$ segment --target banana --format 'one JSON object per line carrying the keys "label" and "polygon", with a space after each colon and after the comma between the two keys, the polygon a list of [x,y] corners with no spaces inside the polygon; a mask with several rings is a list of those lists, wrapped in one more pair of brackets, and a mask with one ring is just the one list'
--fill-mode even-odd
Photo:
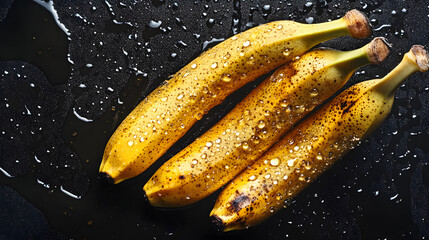
{"label": "banana", "polygon": [[315,107],[331,96],[345,84],[356,68],[370,63],[377,64],[385,59],[390,51],[383,38],[376,38],[370,43],[359,49],[345,52],[331,49],[317,49],[302,55],[300,59],[282,67],[264,81],[230,112],[207,132],[161,166],[146,184],[143,189],[151,205],[158,207],[179,207],[189,205],[204,198],[220,188],[259,157],[295,124]]}
{"label": "banana", "polygon": [[371,31],[366,17],[357,10],[352,10],[342,18],[334,21],[317,24],[302,24],[291,21],[277,21],[256,27],[232,37],[203,53],[175,74],[170,80],[166,81],[145,98],[125,119],[111,137],[105,149],[99,172],[111,182],[117,183],[140,174],[161,156],[181,137],[187,132],[196,121],[201,119],[209,110],[223,101],[225,97],[257,77],[270,71],[300,55],[318,43],[333,38],[345,35],[350,35],[356,38],[362,38],[370,35]]}
{"label": "banana", "polygon": [[393,103],[395,90],[408,76],[417,71],[427,71],[429,67],[429,61],[427,53],[422,46],[413,46],[411,50],[406,54],[400,64],[384,78],[361,82],[350,87],[314,113],[307,117],[253,164],[234,179],[220,194],[210,215],[212,220],[219,230],[227,231],[247,228],[263,221],[285,207],[287,203],[312,181],[351,149],[357,146],[361,140],[368,136],[389,114]]}

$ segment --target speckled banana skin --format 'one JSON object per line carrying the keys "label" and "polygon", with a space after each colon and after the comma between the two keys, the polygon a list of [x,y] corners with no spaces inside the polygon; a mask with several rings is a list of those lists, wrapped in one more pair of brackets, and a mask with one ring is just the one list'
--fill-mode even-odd
{"label": "speckled banana skin", "polygon": [[307,118],[284,137],[252,165],[235,178],[220,194],[210,215],[221,230],[226,231],[247,228],[263,221],[285,207],[287,203],[312,181],[351,149],[358,145],[361,139],[366,137],[389,115],[394,99],[394,92],[404,79],[416,71],[428,71],[428,55],[421,46],[414,46],[412,50],[404,56],[403,61],[388,75],[382,79],[372,80],[359,83],[349,88]]}
{"label": "speckled banana skin", "polygon": [[316,24],[302,24],[291,21],[279,21],[266,24],[256,27],[232,37],[205,52],[187,65],[154,91],[132,111],[116,130],[107,144],[99,170],[115,183],[134,177],[142,172],[161,156],[181,137],[190,129],[193,124],[212,108],[220,103],[230,94],[247,83],[287,62],[300,55],[318,43],[329,39],[345,35],[350,35],[357,38],[367,37],[371,32],[366,16],[353,9],[342,18],[331,22]]}
{"label": "speckled banana skin", "polygon": [[144,187],[147,198],[153,206],[162,207],[179,207],[191,204],[206,197],[224,185],[261,155],[270,147],[296,123],[315,107],[335,93],[345,84],[356,68],[370,63],[375,54],[380,61],[385,58],[389,50],[382,38],[376,38],[371,43],[357,50],[345,52],[331,49],[319,49],[306,53],[298,60],[280,68],[254,90],[227,115],[207,132],[160,167]]}

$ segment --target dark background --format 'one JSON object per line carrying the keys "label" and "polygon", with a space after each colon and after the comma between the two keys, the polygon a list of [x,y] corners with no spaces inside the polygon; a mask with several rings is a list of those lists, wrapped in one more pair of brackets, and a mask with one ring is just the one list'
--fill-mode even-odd
{"label": "dark background", "polygon": [[[356,8],[367,14],[374,28],[373,36],[384,36],[393,44],[392,55],[380,66],[368,66],[358,70],[347,85],[383,76],[396,65],[413,44],[427,45],[429,41],[429,3],[425,0],[399,1],[333,1],[314,0],[244,1],[171,1],[167,0],[137,1],[96,0],[88,1],[53,0],[53,4],[39,0],[1,0],[0,6],[0,169],[0,239],[242,239],[424,239],[429,237],[429,131],[427,121],[429,113],[429,88],[428,75],[417,73],[398,89],[392,113],[375,133],[307,188],[284,210],[265,222],[249,230],[220,234],[211,229],[208,216],[218,193],[189,208],[167,211],[154,209],[145,202],[140,189],[158,167],[214,124],[264,78],[259,79],[233,94],[196,124],[189,132],[146,172],[135,178],[114,186],[102,183],[97,177],[98,170],[105,144],[122,119],[149,93],[163,81],[197,56],[205,49],[234,34],[266,22],[283,19],[314,23],[337,19],[350,9]],[[370,41],[344,37],[321,44],[343,50],[355,49]]]}

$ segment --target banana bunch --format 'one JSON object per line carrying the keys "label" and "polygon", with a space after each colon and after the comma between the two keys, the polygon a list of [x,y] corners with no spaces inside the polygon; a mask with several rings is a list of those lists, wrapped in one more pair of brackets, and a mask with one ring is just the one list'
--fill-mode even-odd
{"label": "banana bunch", "polygon": [[356,10],[351,10],[343,18],[329,22],[317,24],[302,24],[291,21],[278,21],[265,24],[251,29],[230,38],[205,52],[176,73],[170,80],[166,81],[145,98],[125,119],[111,137],[105,149],[99,172],[112,183],[117,183],[133,177],[141,173],[161,156],[199,120],[212,108],[220,103],[231,93],[260,76],[292,60],[320,42],[337,37],[347,35],[357,38],[367,37],[371,32],[368,20],[363,14]]}
{"label": "banana bunch", "polygon": [[284,207],[286,203],[335,162],[350,150],[358,145],[360,141],[369,135],[389,114],[393,104],[395,91],[406,78],[417,71],[426,72],[429,67],[429,56],[422,46],[415,45],[404,56],[400,64],[383,78],[361,82],[349,88],[311,115],[289,132],[276,144],[260,158],[236,177],[220,194],[210,215],[213,221],[221,231],[227,231],[247,228],[263,221]]}
{"label": "banana bunch", "polygon": [[143,188],[148,199],[153,206],[162,207],[180,207],[192,204],[206,197],[217,190],[232,179],[258,158],[285,134],[294,125],[317,106],[331,96],[343,86],[358,67],[368,64],[378,64],[386,58],[389,52],[388,46],[382,38],[376,38],[364,47],[351,51],[340,51],[332,49],[318,49],[308,52],[292,63],[281,67],[265,80],[220,121],[204,134],[160,167]]}
{"label": "banana bunch", "polygon": [[428,55],[422,46],[415,46],[405,55],[403,60],[393,71],[383,78],[359,83],[346,90],[313,113],[315,108],[336,93],[348,80],[357,68],[369,64],[379,64],[389,55],[389,46],[383,38],[376,38],[367,45],[353,51],[340,51],[332,49],[322,49],[308,50],[319,43],[337,37],[347,35],[356,38],[363,38],[372,34],[367,18],[357,10],[351,10],[341,19],[318,24],[302,24],[291,21],[276,21],[253,28],[228,39],[200,55],[147,96],[126,118],[114,133],[107,144],[99,171],[110,182],[117,183],[136,176],[145,170],[161,156],[213,107],[219,104],[231,93],[260,76],[278,68],[229,113],[208,131],[161,166],[142,188],[151,205],[166,208],[188,206],[206,197],[230,182],[220,194],[210,215],[213,222],[220,230],[225,231],[247,228],[263,221],[278,211],[312,181],[373,131],[389,113],[393,103],[395,90],[408,76],[417,71],[427,71],[429,67]]}

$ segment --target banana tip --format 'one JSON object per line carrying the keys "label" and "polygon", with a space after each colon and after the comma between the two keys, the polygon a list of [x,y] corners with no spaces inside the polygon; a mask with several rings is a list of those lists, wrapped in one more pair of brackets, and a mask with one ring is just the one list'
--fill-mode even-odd
{"label": "banana tip", "polygon": [[347,24],[347,27],[349,31],[351,37],[359,39],[365,38],[371,35],[372,31],[370,23],[366,15],[363,13],[355,9],[349,11],[345,14],[344,18]]}
{"label": "banana tip", "polygon": [[384,61],[389,55],[390,53],[391,46],[384,37],[376,37],[378,38],[374,38],[368,46],[367,51],[369,58],[371,63],[377,65]]}
{"label": "banana tip", "polygon": [[422,45],[414,45],[413,47],[412,45],[411,51],[413,54],[415,58],[415,60],[421,72],[425,72],[428,71],[429,67],[429,57],[428,53]]}
{"label": "banana tip", "polygon": [[114,180],[108,173],[104,172],[100,172],[98,178],[103,182],[111,184],[114,184]]}
{"label": "banana tip", "polygon": [[217,232],[223,232],[225,230],[225,226],[223,222],[218,216],[214,215],[213,215],[210,217],[211,225]]}

